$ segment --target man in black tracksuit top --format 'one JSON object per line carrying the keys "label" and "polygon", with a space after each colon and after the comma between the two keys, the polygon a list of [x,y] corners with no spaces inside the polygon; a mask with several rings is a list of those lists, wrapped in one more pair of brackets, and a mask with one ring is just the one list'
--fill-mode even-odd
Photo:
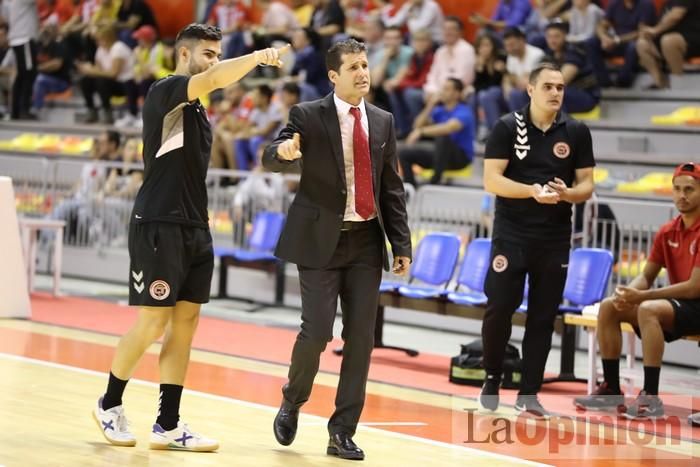
{"label": "man in black tracksuit top", "polygon": [[528,311],[523,344],[523,362],[521,388],[516,403],[516,410],[546,419],[547,413],[535,397],[542,384],[544,370],[551,343],[554,322],[562,296],[566,278],[570,247],[572,204],[583,202],[592,195],[594,161],[590,131],[586,126],[561,112],[564,90],[564,77],[556,65],[543,62],[531,72],[528,89],[531,101],[525,108],[502,117],[492,131],[486,146],[484,169],[484,185],[486,190],[497,195],[490,268],[487,274],[485,287],[488,303],[482,327],[483,362],[487,375],[480,397],[482,410],[496,410],[505,348],[511,333],[511,317],[522,301],[526,275],[529,279]]}

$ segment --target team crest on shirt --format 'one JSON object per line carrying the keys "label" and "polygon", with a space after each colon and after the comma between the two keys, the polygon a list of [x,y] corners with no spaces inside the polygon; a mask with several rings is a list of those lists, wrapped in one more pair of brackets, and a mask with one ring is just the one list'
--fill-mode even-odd
{"label": "team crest on shirt", "polygon": [[492,267],[494,271],[498,273],[502,272],[506,270],[508,266],[508,262],[507,258],[503,255],[499,255],[495,256],[492,262]]}
{"label": "team crest on shirt", "polygon": [[156,280],[151,283],[149,288],[149,292],[152,298],[160,301],[165,299],[169,296],[170,292],[170,287],[168,283],[162,280]]}
{"label": "team crest on shirt", "polygon": [[570,154],[570,147],[567,143],[563,142],[557,142],[553,147],[553,154],[557,157],[561,159],[563,159],[567,158]]}
{"label": "team crest on shirt", "polygon": [[697,248],[697,239],[696,239],[692,241],[689,248],[690,255],[694,256],[696,254]]}

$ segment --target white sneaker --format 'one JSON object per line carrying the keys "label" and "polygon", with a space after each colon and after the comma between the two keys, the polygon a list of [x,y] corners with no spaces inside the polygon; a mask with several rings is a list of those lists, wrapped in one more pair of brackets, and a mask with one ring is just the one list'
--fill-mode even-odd
{"label": "white sneaker", "polygon": [[114,126],[118,128],[128,128],[134,126],[136,119],[136,118],[131,115],[127,113],[127,114],[115,121]]}
{"label": "white sneaker", "polygon": [[204,452],[217,450],[220,447],[218,441],[204,437],[201,435],[190,430],[187,424],[178,421],[178,427],[170,431],[166,431],[157,423],[153,425],[150,441],[150,449],[165,450],[171,449],[174,450],[195,451]]}
{"label": "white sneaker", "polygon": [[121,405],[105,410],[102,409],[102,397],[98,400],[97,405],[93,411],[93,417],[103,435],[107,441],[114,445],[121,446],[136,446],[136,439],[133,434],[129,431],[128,422],[124,413],[123,405]]}

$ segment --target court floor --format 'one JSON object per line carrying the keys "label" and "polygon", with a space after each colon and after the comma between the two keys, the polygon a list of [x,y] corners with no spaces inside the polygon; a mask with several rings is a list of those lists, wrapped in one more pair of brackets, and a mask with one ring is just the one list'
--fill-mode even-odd
{"label": "court floor", "polygon": [[[249,466],[305,466],[342,465],[348,462],[325,456],[327,417],[332,411],[338,374],[325,364],[319,374],[309,403],[304,407],[297,438],[291,447],[278,446],[272,434],[272,421],[279,405],[280,389],[286,378],[285,356],[290,348],[285,341],[279,358],[248,354],[219,341],[211,329],[222,328],[221,322],[209,323],[205,317],[196,341],[183,398],[181,417],[195,429],[220,440],[220,451],[210,454],[154,451],[147,450],[149,429],[154,420],[157,401],[157,357],[160,345],[154,344],[144,357],[125,394],[125,407],[139,444],[133,448],[114,447],[105,442],[89,413],[103,391],[111,358],[123,326],[128,325],[128,309],[92,302],[69,301],[72,315],[60,311],[68,299],[35,299],[33,303],[38,320],[0,319],[0,434],[0,466],[182,465]],[[567,412],[548,422],[524,423],[512,409],[512,395],[504,395],[504,406],[493,416],[477,415],[474,391],[451,395],[420,383],[382,381],[381,359],[372,365],[380,368],[368,386],[367,402],[355,441],[366,451],[365,465],[388,466],[567,465],[700,465],[700,444],[694,431],[683,422],[666,430],[658,426],[631,426],[590,420]],[[227,339],[245,342],[283,340],[279,331],[261,327],[235,331]],[[552,394],[547,403],[552,406],[571,406],[567,395]],[[87,316],[82,324],[68,319],[76,315]],[[594,438],[588,435],[593,426],[600,430]]]}

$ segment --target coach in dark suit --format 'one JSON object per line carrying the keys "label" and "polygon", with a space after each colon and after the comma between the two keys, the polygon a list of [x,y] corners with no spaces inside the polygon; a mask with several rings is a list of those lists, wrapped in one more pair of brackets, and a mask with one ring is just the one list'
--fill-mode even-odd
{"label": "coach in dark suit", "polygon": [[339,296],[342,310],[344,349],[335,410],[328,423],[330,437],[327,453],[349,459],[364,459],[364,453],[352,440],[364,403],[382,270],[390,268],[385,237],[389,239],[393,252],[393,272],[403,274],[407,271],[411,255],[410,233],[408,228],[403,185],[397,171],[396,143],[392,115],[363,101],[371,86],[365,45],[351,39],[334,45],[327,53],[328,74],[335,91],[322,99],[292,107],[288,123],[279,136],[264,152],[263,163],[267,169],[275,171],[301,170],[301,181],[276,250],[277,256],[298,265],[302,298],[302,324],[293,351],[287,384],[283,388],[283,403],[274,422],[275,438],[283,445],[291,445],[296,433],[299,408],[308,400],[319,365],[320,355],[332,338],[333,325]]}

